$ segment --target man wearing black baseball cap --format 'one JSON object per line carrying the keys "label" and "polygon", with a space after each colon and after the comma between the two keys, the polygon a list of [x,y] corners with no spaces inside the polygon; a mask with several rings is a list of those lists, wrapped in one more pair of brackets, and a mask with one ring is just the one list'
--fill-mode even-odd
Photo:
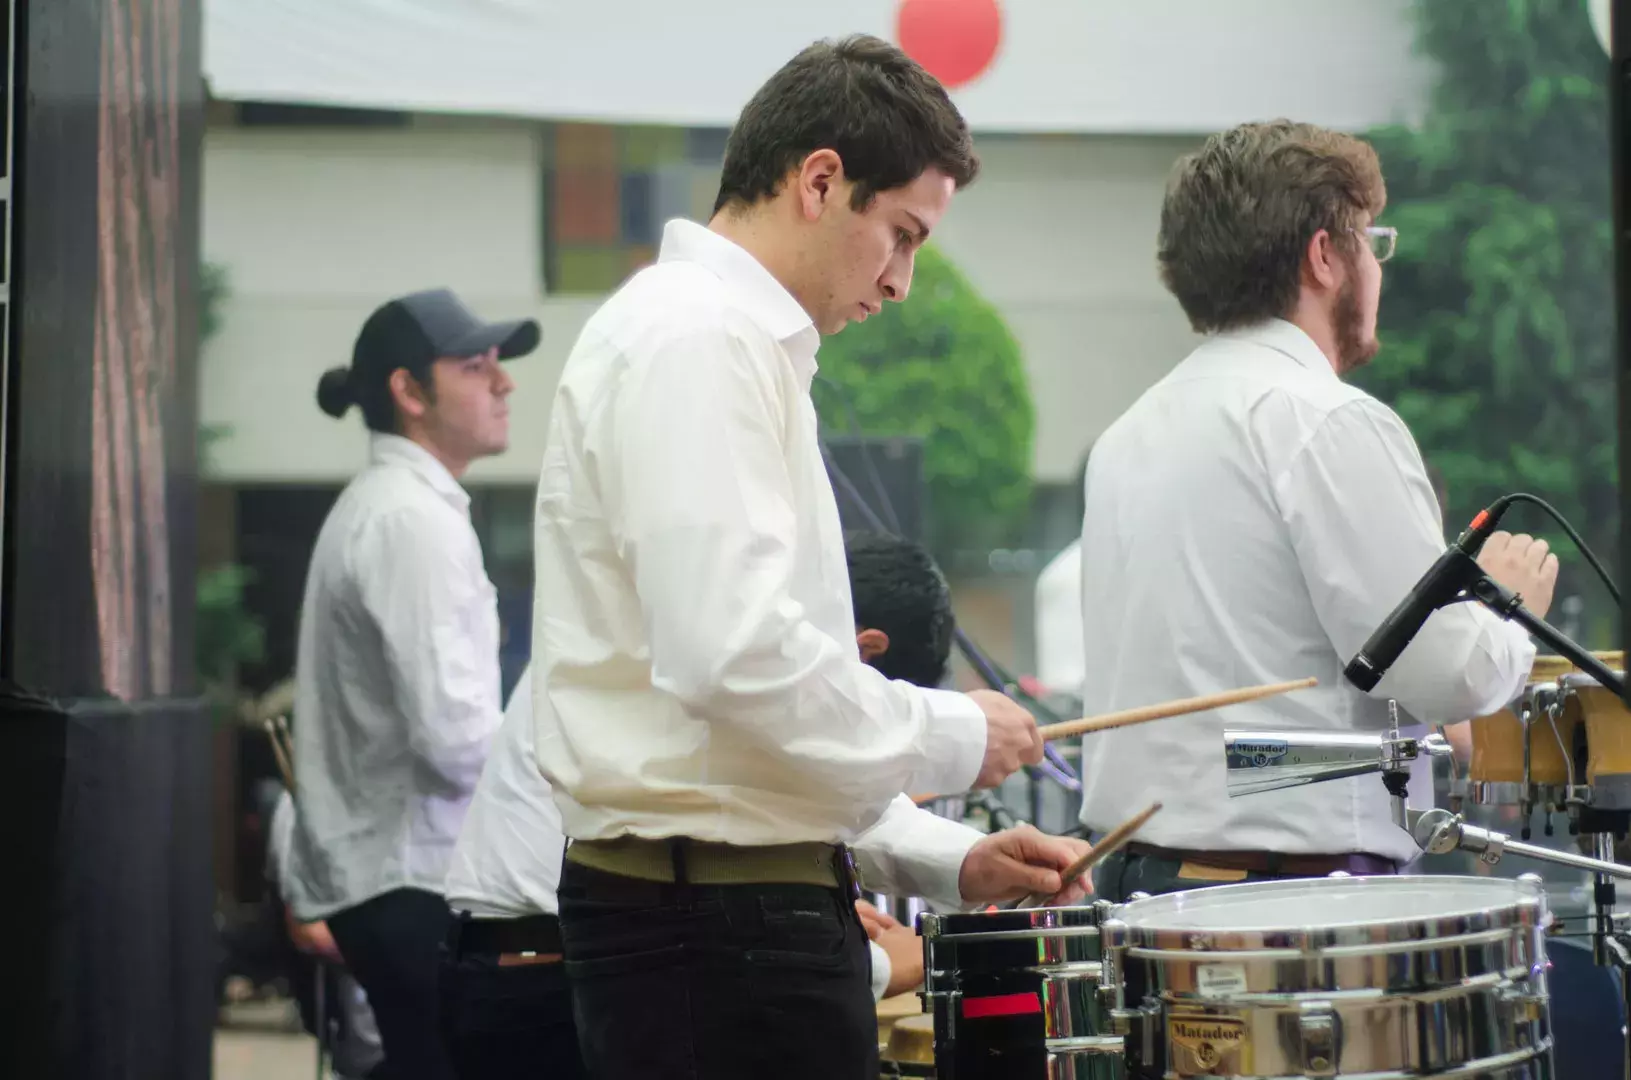
{"label": "man wearing black baseball cap", "polygon": [[367,318],[348,366],[324,373],[316,393],[322,410],[337,418],[357,404],[370,431],[370,463],[343,491],[323,524],[308,571],[297,652],[295,718],[296,827],[288,865],[291,908],[299,921],[326,920],[339,951],[366,993],[379,1025],[389,1076],[445,1080],[453,1075],[437,1024],[438,951],[451,917],[441,893],[451,851],[501,717],[498,616],[495,596],[469,516],[469,496],[458,481],[474,460],[502,452],[508,444],[508,396],[515,386],[499,362],[533,351],[541,335],[533,320],[485,324],[446,289],[392,299]]}

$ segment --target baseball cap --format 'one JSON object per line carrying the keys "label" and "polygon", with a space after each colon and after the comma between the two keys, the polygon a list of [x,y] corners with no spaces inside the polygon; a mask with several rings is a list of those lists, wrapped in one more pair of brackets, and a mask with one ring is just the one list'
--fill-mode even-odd
{"label": "baseball cap", "polygon": [[480,320],[450,289],[440,288],[418,292],[388,301],[368,316],[355,342],[350,369],[336,368],[325,374],[319,386],[319,405],[338,418],[367,391],[385,384],[393,370],[404,367],[422,381],[437,358],[478,356],[496,347],[500,361],[532,353],[542,339],[539,324],[531,318],[490,323]]}

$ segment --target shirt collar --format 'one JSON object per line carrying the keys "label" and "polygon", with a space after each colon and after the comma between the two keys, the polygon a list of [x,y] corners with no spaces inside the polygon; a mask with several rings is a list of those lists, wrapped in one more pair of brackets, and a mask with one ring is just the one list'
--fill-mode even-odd
{"label": "shirt collar", "polygon": [[408,469],[425,482],[451,505],[462,512],[468,512],[469,494],[434,455],[417,443],[403,436],[375,432],[370,434],[370,461],[374,464],[400,466]]}
{"label": "shirt collar", "polygon": [[1218,339],[1245,342],[1273,350],[1293,360],[1301,366],[1317,374],[1321,373],[1334,379],[1338,378],[1332,363],[1308,334],[1295,324],[1278,317],[1259,324],[1217,334]]}
{"label": "shirt collar", "polygon": [[746,313],[788,350],[801,374],[808,378],[814,376],[819,337],[809,315],[792,295],[754,256],[732,241],[697,223],[676,218],[665,225],[658,261],[688,261],[707,269],[733,290]]}

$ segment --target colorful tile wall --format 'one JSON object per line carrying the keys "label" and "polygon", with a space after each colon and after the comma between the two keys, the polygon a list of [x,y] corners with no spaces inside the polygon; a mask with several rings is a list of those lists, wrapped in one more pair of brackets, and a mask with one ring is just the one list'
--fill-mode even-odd
{"label": "colorful tile wall", "polygon": [[551,293],[601,293],[616,287],[630,273],[653,260],[664,223],[677,216],[704,220],[711,210],[726,133],[722,130],[564,123],[551,126],[545,141],[545,280]]}

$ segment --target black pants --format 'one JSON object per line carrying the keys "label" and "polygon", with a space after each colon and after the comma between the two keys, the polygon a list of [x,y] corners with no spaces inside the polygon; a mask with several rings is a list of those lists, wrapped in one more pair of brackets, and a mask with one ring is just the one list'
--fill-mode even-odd
{"label": "black pants", "polygon": [[1186,865],[1179,860],[1123,851],[1108,855],[1094,873],[1095,898],[1123,904],[1133,892],[1142,892],[1153,896],[1232,883],[1277,880],[1298,875],[1274,875],[1263,873],[1231,872],[1202,877],[1189,877],[1182,873]]}
{"label": "black pants", "polygon": [[587,1074],[581,1058],[569,984],[561,962],[500,967],[498,954],[459,949],[456,932],[443,956],[441,975],[441,1023],[444,1037],[458,1080],[582,1080]]}
{"label": "black pants", "polygon": [[439,954],[452,916],[443,897],[424,890],[405,888],[389,892],[328,917],[329,928],[348,968],[366,993],[380,1032],[386,1059],[372,1076],[392,1080],[453,1080],[454,1074],[437,1022]]}
{"label": "black pants", "polygon": [[559,892],[567,971],[572,987],[581,1049],[593,1080],[875,1080],[879,1073],[875,1006],[871,995],[869,942],[849,898],[838,889],[792,885],[713,886],[651,883],[593,870],[567,860]]}

